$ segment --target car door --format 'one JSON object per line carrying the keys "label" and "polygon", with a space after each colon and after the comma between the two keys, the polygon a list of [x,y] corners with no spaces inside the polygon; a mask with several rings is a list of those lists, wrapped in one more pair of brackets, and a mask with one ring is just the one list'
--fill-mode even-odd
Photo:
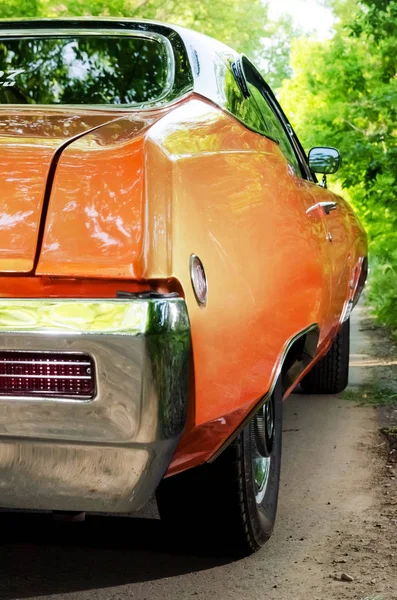
{"label": "car door", "polygon": [[[334,326],[332,288],[334,275],[332,254],[330,246],[326,216],[321,202],[328,197],[327,192],[315,184],[312,174],[309,168],[305,154],[298,140],[273,94],[256,69],[246,57],[242,57],[241,63],[249,92],[255,102],[265,125],[267,137],[275,141],[285,158],[288,170],[294,174],[293,181],[294,189],[291,195],[290,213],[286,218],[295,218],[297,235],[306,235],[308,242],[308,254],[316,255],[321,263],[323,278],[321,284],[323,288],[321,305],[313,317],[320,324],[320,344],[328,339]],[[309,268],[309,255],[295,256],[293,244],[289,247],[290,259],[297,261],[297,268],[304,270]]]}
{"label": "car door", "polygon": [[351,222],[351,210],[348,204],[339,196],[328,190],[324,184],[318,184],[309,167],[307,158],[299,141],[270,88],[264,81],[262,95],[272,109],[287,135],[287,139],[282,140],[281,133],[279,133],[280,145],[285,148],[289,142],[296,155],[302,176],[306,179],[307,185],[305,192],[309,198],[315,201],[308,209],[308,213],[319,210],[322,216],[325,234],[323,241],[326,247],[324,253],[326,257],[324,267],[329,275],[329,306],[326,321],[326,329],[331,337],[345,314],[346,304],[349,294],[349,286],[353,267],[351,249],[352,245]]}
{"label": "car door", "polygon": [[324,220],[329,252],[331,257],[332,273],[331,291],[330,318],[333,328],[337,328],[341,319],[345,316],[346,305],[349,295],[350,282],[353,268],[351,222],[350,209],[347,203],[339,196],[333,193],[324,187],[318,186],[317,196],[324,212]]}

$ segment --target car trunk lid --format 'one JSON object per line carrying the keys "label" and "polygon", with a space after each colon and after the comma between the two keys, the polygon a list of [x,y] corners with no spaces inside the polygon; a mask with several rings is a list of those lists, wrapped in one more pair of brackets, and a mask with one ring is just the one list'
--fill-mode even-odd
{"label": "car trunk lid", "polygon": [[120,117],[118,113],[83,112],[79,114],[56,110],[46,111],[8,108],[0,109],[0,183],[1,187],[0,222],[0,273],[30,273],[34,268],[46,191],[51,184],[51,167],[56,163],[56,158],[69,143],[77,139],[82,135]]}

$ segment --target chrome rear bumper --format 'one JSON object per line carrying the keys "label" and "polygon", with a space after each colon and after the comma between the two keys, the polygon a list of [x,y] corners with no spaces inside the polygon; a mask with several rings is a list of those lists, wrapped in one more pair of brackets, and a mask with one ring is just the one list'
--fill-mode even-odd
{"label": "chrome rear bumper", "polygon": [[144,299],[69,300],[63,299],[0,299],[0,351],[28,351],[85,353],[94,359],[96,375],[96,396],[92,399],[48,397],[0,397],[0,506],[31,509],[125,512],[135,510],[144,504],[156,488],[170,462],[185,423],[191,346],[189,322],[185,302],[179,298]]}

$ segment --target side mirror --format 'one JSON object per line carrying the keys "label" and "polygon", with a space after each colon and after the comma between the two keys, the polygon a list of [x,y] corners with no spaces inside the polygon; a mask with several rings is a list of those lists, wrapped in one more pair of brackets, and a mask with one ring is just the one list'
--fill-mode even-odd
{"label": "side mirror", "polygon": [[314,173],[327,174],[332,174],[338,171],[341,164],[341,156],[337,149],[330,147],[313,147],[308,154],[309,166]]}

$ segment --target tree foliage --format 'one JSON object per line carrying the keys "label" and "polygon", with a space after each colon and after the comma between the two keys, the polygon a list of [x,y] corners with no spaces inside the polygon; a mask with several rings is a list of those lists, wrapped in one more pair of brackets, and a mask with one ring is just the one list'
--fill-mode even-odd
{"label": "tree foliage", "polygon": [[265,0],[166,0],[91,0],[64,0],[60,2],[52,0],[0,0],[0,18],[15,18],[89,16],[121,17],[157,20],[176,24],[197,30],[221,41],[238,51],[246,53],[259,65],[272,86],[278,88],[284,78],[290,76],[289,59],[292,38],[297,36],[299,32],[294,28],[290,19],[284,18],[271,22],[268,16],[267,4]]}
{"label": "tree foliage", "polygon": [[199,2],[192,0],[131,0],[65,0],[59,3],[52,0],[0,0],[0,18],[93,16],[118,17],[154,19],[194,28],[246,52],[256,52],[264,32],[264,27],[268,20],[266,5],[259,0],[219,0],[215,2],[211,0],[203,0]]}
{"label": "tree foliage", "polygon": [[294,43],[291,60],[294,76],[283,85],[281,99],[306,146],[321,145],[334,145],[340,149],[343,157],[343,165],[338,175],[339,182],[352,199],[355,207],[366,225],[371,239],[372,267],[370,294],[379,318],[397,329],[397,78],[396,67],[397,45],[397,3],[393,0],[340,0],[333,4],[341,19],[332,39],[325,41],[298,41]]}

